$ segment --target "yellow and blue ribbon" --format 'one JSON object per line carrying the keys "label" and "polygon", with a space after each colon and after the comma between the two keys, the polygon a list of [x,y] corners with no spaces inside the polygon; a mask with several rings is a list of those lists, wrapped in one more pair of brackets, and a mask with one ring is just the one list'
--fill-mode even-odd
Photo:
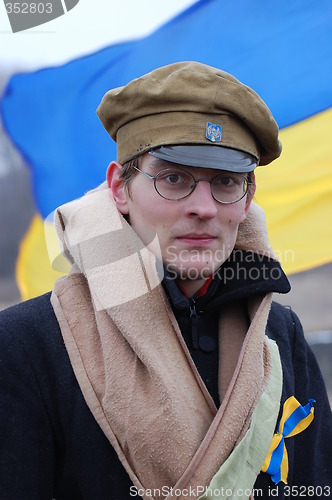
{"label": "yellow and blue ribbon", "polygon": [[277,428],[277,433],[273,436],[269,451],[262,467],[262,472],[268,473],[271,477],[274,483],[277,484],[281,481],[287,485],[287,480],[289,467],[288,462],[288,456],[285,444],[285,439],[300,433],[308,427],[314,418],[314,406],[313,408],[314,399],[310,399],[308,404],[303,407],[296,399],[292,396],[285,401],[283,408],[283,413]]}

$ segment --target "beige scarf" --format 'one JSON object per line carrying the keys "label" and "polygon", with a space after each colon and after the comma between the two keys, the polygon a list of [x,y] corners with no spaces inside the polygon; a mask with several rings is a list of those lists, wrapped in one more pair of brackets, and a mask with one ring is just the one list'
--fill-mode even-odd
{"label": "beige scarf", "polygon": [[[56,213],[56,227],[66,255],[72,265],[72,271],[68,276],[57,281],[51,300],[77,380],[91,412],[114,448],[135,486],[141,490],[145,499],[175,498],[168,492],[172,486],[178,491],[207,485],[248,430],[254,408],[268,382],[271,371],[271,354],[264,335],[271,302],[271,295],[254,299],[249,306],[250,325],[247,324],[248,312],[241,313],[235,304],[222,314],[219,330],[220,350],[219,388],[222,403],[218,411],[195,367],[160,283],[154,255],[147,249],[117,210],[104,184],[80,199],[59,208]],[[272,255],[266,236],[264,215],[258,207],[253,205],[239,232],[237,247],[256,251],[261,254]],[[179,493],[178,498],[186,498]]]}

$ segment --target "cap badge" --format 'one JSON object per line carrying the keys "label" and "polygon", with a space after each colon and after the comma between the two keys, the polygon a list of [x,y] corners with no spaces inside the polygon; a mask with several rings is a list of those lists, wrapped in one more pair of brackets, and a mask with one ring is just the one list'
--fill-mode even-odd
{"label": "cap badge", "polygon": [[221,132],[221,125],[208,122],[207,121],[206,132],[206,138],[211,141],[214,142],[220,142],[222,133]]}

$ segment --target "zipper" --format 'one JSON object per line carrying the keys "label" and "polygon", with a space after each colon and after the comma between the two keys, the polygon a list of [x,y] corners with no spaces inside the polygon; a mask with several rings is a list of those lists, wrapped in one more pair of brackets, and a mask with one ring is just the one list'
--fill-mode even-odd
{"label": "zipper", "polygon": [[194,350],[199,348],[198,339],[198,324],[199,316],[196,309],[196,303],[194,298],[190,298],[189,306],[190,310],[191,327],[192,335],[192,342]]}

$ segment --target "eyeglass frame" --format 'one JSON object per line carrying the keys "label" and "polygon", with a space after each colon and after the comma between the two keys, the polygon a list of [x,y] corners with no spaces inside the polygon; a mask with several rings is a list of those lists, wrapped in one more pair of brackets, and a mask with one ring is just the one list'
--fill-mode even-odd
{"label": "eyeglass frame", "polygon": [[201,178],[197,179],[189,172],[183,168],[179,168],[180,171],[183,170],[193,178],[194,182],[192,190],[186,195],[180,198],[167,198],[161,194],[158,190],[156,186],[156,181],[158,177],[164,172],[168,170],[173,170],[168,167],[160,171],[154,176],[144,171],[133,165],[133,168],[137,171],[143,174],[148,178],[154,182],[154,186],[155,190],[160,197],[169,201],[178,201],[184,199],[188,197],[192,194],[196,187],[199,182],[204,181],[208,182],[210,185],[210,190],[212,198],[217,202],[224,205],[228,205],[233,204],[238,202],[245,197],[248,192],[250,186],[254,184],[249,173],[249,178],[243,175],[243,177],[247,183],[243,195],[238,199],[234,201],[228,202],[218,200],[214,195],[212,191],[212,184],[214,179],[220,175],[220,174],[215,175],[212,179],[205,178]]}

